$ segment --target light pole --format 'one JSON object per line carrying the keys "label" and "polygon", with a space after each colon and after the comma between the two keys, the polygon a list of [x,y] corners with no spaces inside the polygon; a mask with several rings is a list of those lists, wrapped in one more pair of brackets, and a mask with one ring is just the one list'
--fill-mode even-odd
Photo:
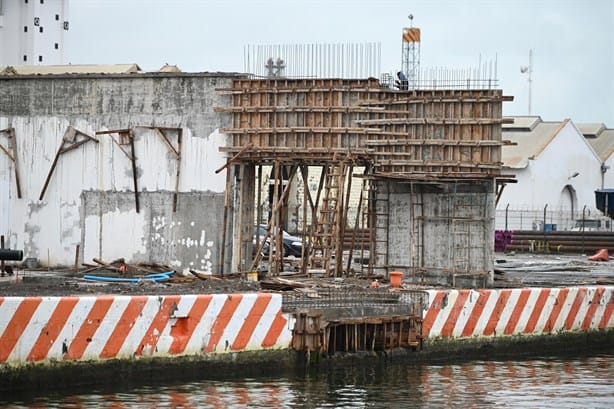
{"label": "light pole", "polygon": [[528,73],[528,83],[529,87],[528,92],[528,115],[531,116],[532,108],[532,83],[533,61],[533,52],[531,48],[529,51],[529,66],[521,66],[520,70],[522,74]]}

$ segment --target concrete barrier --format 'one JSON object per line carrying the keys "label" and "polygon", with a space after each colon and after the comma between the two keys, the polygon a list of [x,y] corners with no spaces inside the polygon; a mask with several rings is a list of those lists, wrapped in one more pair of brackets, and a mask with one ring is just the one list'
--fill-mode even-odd
{"label": "concrete barrier", "polygon": [[0,364],[15,364],[51,360],[100,360],[114,358],[130,358],[142,356],[163,356],[234,352],[286,348],[290,345],[292,320],[281,313],[281,295],[259,293],[254,294],[151,296],[36,297],[0,297]]}
{"label": "concrete barrier", "polygon": [[[220,354],[233,352],[287,349],[291,347],[294,317],[281,312],[282,297],[278,294],[249,294],[138,296],[35,297],[0,297],[0,365],[18,365],[34,362],[57,361],[95,361],[144,357]],[[423,337],[429,341],[526,335],[556,334],[612,329],[614,325],[614,286],[592,287],[504,289],[500,290],[428,290],[429,300],[423,316]]]}
{"label": "concrete barrier", "polygon": [[478,337],[490,337],[520,335],[535,335],[565,332],[612,329],[614,325],[613,315],[614,307],[614,287],[610,286],[594,287],[538,288],[491,290],[469,290],[429,291],[429,304],[424,314],[423,335],[426,340]]}

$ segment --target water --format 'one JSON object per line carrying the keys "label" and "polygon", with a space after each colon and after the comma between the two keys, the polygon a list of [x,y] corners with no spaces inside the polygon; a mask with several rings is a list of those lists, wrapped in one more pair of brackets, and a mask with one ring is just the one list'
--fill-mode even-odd
{"label": "water", "polygon": [[0,406],[11,408],[209,408],[432,408],[450,407],[471,408],[533,408],[614,408],[614,351],[591,356],[542,358],[512,361],[474,361],[438,364],[378,363],[311,368],[306,373],[285,375],[278,377],[219,381],[201,380],[175,384],[153,385],[84,391],[39,394],[32,392],[22,396],[0,396]]}

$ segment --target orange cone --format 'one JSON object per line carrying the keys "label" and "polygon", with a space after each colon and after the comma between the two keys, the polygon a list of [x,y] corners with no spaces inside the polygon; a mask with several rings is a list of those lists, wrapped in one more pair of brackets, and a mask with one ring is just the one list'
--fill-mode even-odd
{"label": "orange cone", "polygon": [[589,260],[594,261],[608,261],[609,259],[609,254],[607,249],[600,249],[597,253],[592,256],[589,257]]}

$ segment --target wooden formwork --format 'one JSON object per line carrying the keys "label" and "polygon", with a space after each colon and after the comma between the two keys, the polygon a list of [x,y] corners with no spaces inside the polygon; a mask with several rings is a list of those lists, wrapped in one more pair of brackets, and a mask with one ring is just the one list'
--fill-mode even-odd
{"label": "wooden formwork", "polygon": [[498,176],[501,168],[501,124],[505,122],[502,116],[501,103],[512,98],[503,96],[501,90],[423,90],[401,91],[381,87],[377,80],[317,79],[278,79],[272,80],[236,79],[231,88],[218,90],[231,95],[231,107],[217,107],[218,112],[232,113],[232,127],[221,130],[231,136],[229,145],[221,150],[234,154],[241,153],[237,160],[251,161],[302,160],[312,164],[324,164],[333,160],[333,155],[340,152],[352,154],[356,159],[372,165],[375,176],[425,180],[436,178],[490,178]]}
{"label": "wooden formwork", "polygon": [[451,90],[399,91],[385,90],[380,93],[379,101],[362,101],[363,105],[382,108],[368,118],[355,121],[367,130],[368,139],[362,141],[369,150],[374,169],[374,174],[378,176],[417,180],[430,180],[434,178],[491,178],[499,175],[501,167],[501,147],[503,143],[501,136],[501,124],[506,121],[502,118],[501,102],[510,98],[502,96],[501,90]]}

